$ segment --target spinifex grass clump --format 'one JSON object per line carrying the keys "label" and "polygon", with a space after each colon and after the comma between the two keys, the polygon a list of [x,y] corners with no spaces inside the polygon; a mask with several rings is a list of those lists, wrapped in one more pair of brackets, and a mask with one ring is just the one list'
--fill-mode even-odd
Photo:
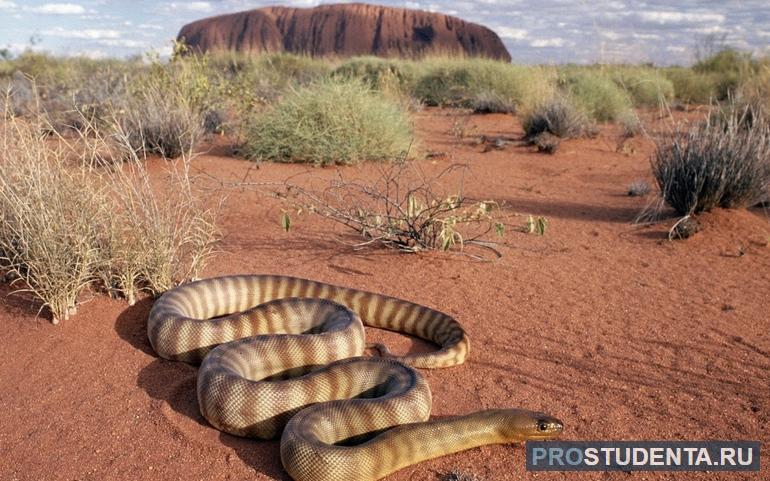
{"label": "spinifex grass clump", "polygon": [[613,121],[619,118],[622,114],[631,110],[632,103],[628,94],[607,76],[598,71],[569,68],[563,71],[559,80],[569,94],[576,106],[584,111],[592,119],[600,122]]}
{"label": "spinifex grass clump", "polygon": [[575,107],[565,96],[556,95],[550,99],[540,104],[523,118],[523,127],[527,138],[532,139],[544,132],[548,132],[561,138],[569,138],[578,137],[588,133],[592,130],[593,124],[584,113]]}
{"label": "spinifex grass clump", "polygon": [[428,105],[471,108],[478,112],[491,113],[509,113],[528,109],[541,99],[547,97],[554,89],[554,78],[549,70],[539,67],[513,65],[493,60],[477,58],[437,58],[427,58],[415,65],[415,78],[412,89],[412,96]]}
{"label": "spinifex grass clump", "polygon": [[305,162],[319,165],[342,164],[353,164],[370,160],[378,161],[395,159],[404,155],[411,147],[413,131],[407,113],[396,103],[389,100],[360,81],[336,81],[328,80],[295,90],[286,96],[270,111],[257,117],[245,127],[244,153],[251,159],[284,162]]}
{"label": "spinifex grass clump", "polygon": [[674,86],[671,80],[662,75],[660,71],[650,67],[616,67],[611,69],[609,75],[619,86],[629,94],[635,106],[657,107],[666,104],[672,100],[674,96]]}
{"label": "spinifex grass clump", "polygon": [[374,89],[379,90],[402,87],[412,81],[414,75],[412,66],[406,62],[370,56],[364,56],[362,57],[354,57],[345,61],[333,71],[332,76],[348,80],[360,80]]}
{"label": "spinifex grass clump", "polygon": [[105,191],[90,174],[84,165],[69,165],[68,158],[71,152],[62,139],[50,140],[42,133],[44,125],[33,120],[20,120],[7,114],[3,120],[0,147],[0,268],[9,272],[19,285],[19,290],[32,293],[51,311],[54,324],[67,318],[74,312],[78,295],[83,288],[93,281],[100,257],[97,240],[100,235],[100,223],[108,216]]}
{"label": "spinifex grass clump", "polygon": [[658,141],[656,151],[652,160],[652,169],[664,200],[682,216],[709,210],[715,207],[736,208],[751,206],[765,199],[770,181],[770,127],[766,119],[755,118],[750,122],[746,121],[747,110],[732,110],[712,112],[705,122],[685,130],[677,131]]}
{"label": "spinifex grass clump", "polygon": [[[119,294],[134,302],[138,289],[158,294],[174,285],[196,277],[211,252],[216,236],[213,211],[204,207],[193,191],[187,156],[169,167],[170,178],[160,186],[151,186],[143,160],[136,156],[125,135],[107,138],[87,120],[83,120],[86,129],[78,138],[50,137],[51,128],[42,115],[19,120],[7,111],[0,128],[0,269],[10,276],[20,292],[29,292],[51,311],[53,323],[66,319],[75,311],[80,293],[87,287]],[[125,163],[113,162],[109,156],[123,151]],[[121,133],[119,125],[107,130]]]}

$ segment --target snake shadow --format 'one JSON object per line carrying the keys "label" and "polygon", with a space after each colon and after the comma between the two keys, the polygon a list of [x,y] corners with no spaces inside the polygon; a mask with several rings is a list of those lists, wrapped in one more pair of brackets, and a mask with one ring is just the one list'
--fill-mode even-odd
{"label": "snake shadow", "polygon": [[137,349],[146,354],[157,357],[150,344],[147,334],[147,320],[151,308],[154,302],[153,298],[148,296],[140,299],[132,306],[127,307],[124,311],[120,313],[115,323],[115,330],[119,337]]}
{"label": "snake shadow", "polygon": [[201,416],[198,409],[195,391],[197,372],[197,368],[186,363],[165,360],[158,357],[152,348],[147,335],[147,319],[154,300],[149,296],[140,300],[135,304],[125,309],[118,317],[115,324],[115,329],[120,338],[127,342],[138,350],[154,358],[151,362],[141,369],[137,376],[137,386],[146,392],[152,399],[166,402],[172,410],[194,420],[201,425],[206,425],[205,419]]}
{"label": "snake shadow", "polygon": [[[163,402],[174,412],[185,418],[193,421],[195,425],[208,429],[214,430],[200,413],[196,395],[197,367],[181,362],[170,361],[158,358],[147,339],[146,322],[154,300],[148,297],[125,309],[118,317],[115,324],[115,330],[119,337],[140,351],[154,358],[151,362],[141,369],[137,376],[137,386],[147,393],[153,400],[158,401],[152,408],[157,409]],[[231,448],[242,462],[256,471],[274,479],[290,481],[280,462],[280,454],[278,441],[262,441],[238,437],[224,433],[219,433],[219,439],[223,446]]]}

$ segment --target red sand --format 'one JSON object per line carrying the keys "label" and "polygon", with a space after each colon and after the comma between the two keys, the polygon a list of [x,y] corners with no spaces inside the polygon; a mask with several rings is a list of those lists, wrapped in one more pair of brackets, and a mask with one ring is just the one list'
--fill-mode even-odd
{"label": "red sand", "polygon": [[[401,297],[444,310],[465,324],[472,342],[471,359],[461,367],[424,372],[434,392],[434,415],[443,416],[494,407],[522,407],[551,413],[565,421],[564,439],[747,439],[762,440],[762,474],[708,474],[636,473],[634,479],[767,479],[770,400],[770,326],[767,303],[770,292],[770,226],[763,211],[718,211],[701,217],[706,229],[687,241],[667,242],[664,236],[673,219],[647,228],[630,223],[648,200],[626,196],[627,185],[640,177],[649,179],[650,140],[632,138],[627,154],[617,153],[614,130],[606,127],[597,139],[566,142],[555,156],[546,156],[520,144],[485,153],[468,141],[459,144],[451,133],[459,113],[430,110],[416,117],[423,146],[450,154],[438,161],[422,161],[427,169],[441,169],[455,160],[471,165],[466,185],[468,195],[505,202],[511,212],[546,216],[551,221],[545,237],[508,232],[499,262],[483,263],[458,254],[430,253],[411,255],[380,249],[355,251],[339,242],[341,229],[328,221],[307,215],[298,217],[290,234],[279,229],[280,203],[251,191],[231,191],[221,220],[226,236],[205,274],[270,273],[300,276]],[[35,314],[37,307],[0,287],[0,320],[5,330],[0,355],[0,480],[288,479],[280,464],[277,443],[246,440],[220,433],[207,425],[196,409],[194,367],[158,359],[149,347],[145,330],[150,298],[128,308],[124,302],[96,296],[83,304],[75,318],[56,327]],[[390,480],[429,480],[455,467],[489,481],[529,479],[629,479],[628,473],[527,473],[522,446],[488,446],[416,465],[391,476]],[[337,170],[263,163],[258,169],[246,161],[209,155],[197,159],[196,168],[219,178],[247,178],[253,182],[280,181],[300,172],[328,178]],[[521,136],[520,123],[507,115],[473,116],[464,127],[467,134]],[[400,335],[369,331],[371,340],[384,339],[401,352],[423,346]],[[345,175],[372,176],[372,166],[344,169]]]}

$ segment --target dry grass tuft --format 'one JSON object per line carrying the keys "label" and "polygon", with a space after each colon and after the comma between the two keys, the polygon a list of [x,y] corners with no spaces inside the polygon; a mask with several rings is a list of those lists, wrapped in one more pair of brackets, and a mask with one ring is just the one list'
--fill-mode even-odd
{"label": "dry grass tuft", "polygon": [[[143,158],[139,158],[119,126],[112,128],[118,134],[106,137],[87,120],[84,134],[75,139],[45,135],[52,130],[42,116],[22,120],[6,111],[0,133],[0,267],[20,285],[19,291],[32,293],[51,313],[54,324],[67,319],[75,312],[79,295],[88,286],[124,296],[132,304],[139,289],[158,294],[178,284],[196,277],[210,256],[217,237],[214,211],[204,207],[193,188],[188,154],[170,167],[167,182],[152,185]],[[121,155],[125,163],[112,162],[111,155]]]}
{"label": "dry grass tuft", "polygon": [[[168,164],[166,171],[167,179],[165,192],[162,196],[156,195],[143,159],[132,152],[125,165],[111,170],[107,174],[111,197],[114,204],[114,235],[110,245],[111,255],[106,257],[111,262],[112,282],[132,302],[131,286],[139,284],[153,294],[157,295],[183,282],[197,278],[212,253],[218,234],[215,222],[217,210],[205,207],[193,190],[193,180],[190,173],[191,153],[183,154],[177,162]],[[125,143],[128,134],[119,132],[118,139]]]}
{"label": "dry grass tuft", "polygon": [[764,118],[754,117],[748,122],[749,109],[730,109],[711,113],[705,122],[689,129],[675,132],[659,140],[652,162],[652,169],[664,200],[682,216],[709,210],[715,207],[740,208],[754,205],[765,199],[770,181],[770,125]]}
{"label": "dry grass tuft", "polygon": [[541,103],[523,118],[523,128],[527,138],[532,139],[545,132],[549,133],[561,138],[573,138],[588,134],[593,131],[593,124],[584,113],[574,106],[572,102],[564,96],[556,95],[547,101]]}
{"label": "dry grass tuft", "polygon": [[644,197],[648,195],[652,192],[652,188],[646,180],[642,179],[638,179],[631,183],[628,187],[627,191],[627,195],[633,197]]}
{"label": "dry grass tuft", "polygon": [[100,255],[97,239],[101,236],[99,222],[108,216],[104,186],[99,184],[84,164],[72,166],[68,161],[71,151],[63,139],[47,139],[43,132],[43,125],[35,121],[20,120],[6,112],[1,133],[0,168],[0,261],[4,269],[23,286],[18,290],[33,293],[52,314],[54,323],[67,318],[75,311],[78,293],[92,282],[99,263]]}

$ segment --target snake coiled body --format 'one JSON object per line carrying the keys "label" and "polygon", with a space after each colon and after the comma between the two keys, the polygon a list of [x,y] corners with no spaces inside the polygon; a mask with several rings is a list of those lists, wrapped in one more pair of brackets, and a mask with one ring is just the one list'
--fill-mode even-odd
{"label": "snake coiled body", "polygon": [[[237,435],[268,439],[281,435],[281,459],[288,473],[297,481],[371,481],[419,461],[485,444],[549,438],[561,432],[561,422],[544,414],[515,409],[489,410],[455,418],[430,421],[431,395],[428,384],[415,368],[437,368],[461,364],[469,353],[469,341],[461,325],[449,315],[421,305],[386,296],[298,278],[254,275],[221,277],[194,282],[168,291],[153,306],[148,321],[148,336],[155,351],[163,358],[201,364],[196,391],[202,415],[216,428]],[[364,325],[410,334],[437,344],[440,349],[430,353],[385,357],[362,357],[365,349]]]}

